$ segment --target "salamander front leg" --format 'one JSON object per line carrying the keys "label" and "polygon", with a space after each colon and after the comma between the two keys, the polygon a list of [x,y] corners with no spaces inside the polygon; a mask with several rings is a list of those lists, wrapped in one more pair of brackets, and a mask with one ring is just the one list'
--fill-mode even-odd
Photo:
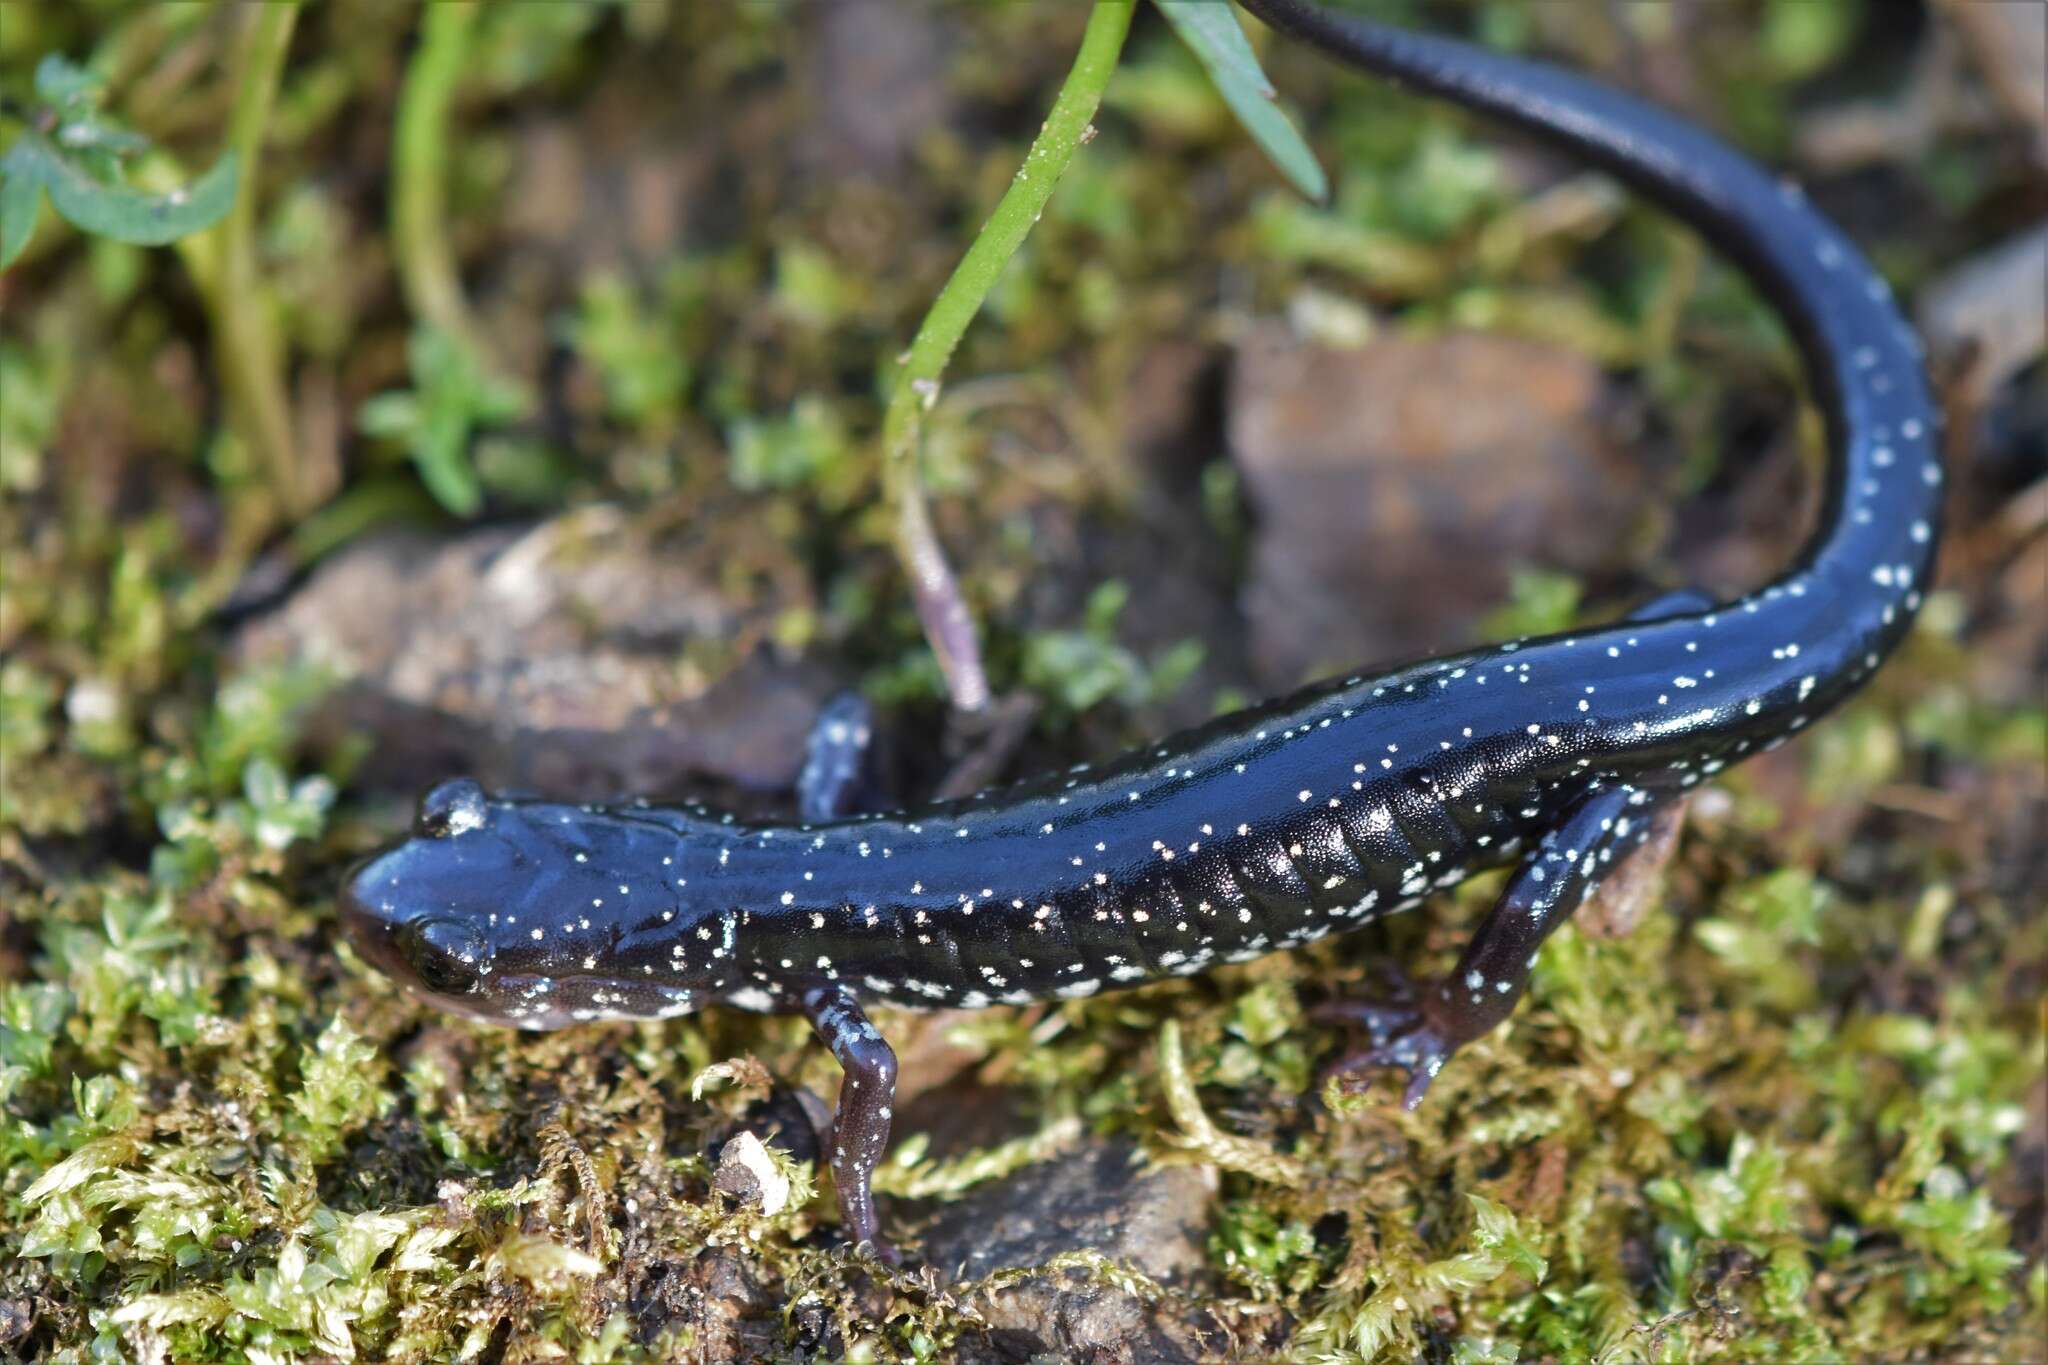
{"label": "salamander front leg", "polygon": [[851,813],[862,784],[873,731],[872,712],[862,695],[848,690],[828,699],[813,722],[807,741],[805,761],[796,783],[800,817],[807,823],[819,823],[837,819]]}
{"label": "salamander front leg", "polygon": [[1533,851],[1517,871],[1447,979],[1421,990],[1415,1003],[1394,1005],[1335,1004],[1314,1012],[1319,1019],[1364,1024],[1376,1045],[1344,1058],[1331,1068],[1346,1089],[1362,1089],[1371,1070],[1395,1065],[1409,1072],[1404,1107],[1414,1110],[1447,1059],[1464,1044],[1494,1029],[1514,1012],[1542,942],[1579,907],[1591,890],[1650,834],[1653,816],[1667,800],[1635,787],[1623,786],[1590,794]]}
{"label": "salamander front leg", "polygon": [[889,1140],[894,1107],[897,1057],[848,991],[835,985],[808,990],[801,999],[805,1015],[841,1064],[844,1074],[830,1140],[830,1156],[843,1223],[854,1242],[869,1244],[878,1257],[894,1264],[898,1254],[881,1239],[871,1186],[871,1176]]}

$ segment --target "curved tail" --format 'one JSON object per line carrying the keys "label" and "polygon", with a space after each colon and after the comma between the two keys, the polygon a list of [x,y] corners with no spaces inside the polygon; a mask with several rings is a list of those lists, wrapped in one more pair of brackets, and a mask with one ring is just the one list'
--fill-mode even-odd
{"label": "curved tail", "polygon": [[1321,9],[1307,0],[1239,0],[1266,24],[1344,61],[1506,121],[1600,165],[1698,229],[1748,272],[1793,330],[1828,426],[1831,470],[1821,522],[1790,573],[1758,596],[1778,597],[1796,583],[1797,595],[1856,612],[1852,620],[1837,620],[1864,638],[1853,667],[1865,674],[1901,635],[1920,600],[1935,554],[1942,478],[1938,422],[1918,339],[1892,302],[1889,288],[1845,235],[1807,203],[1802,193],[1713,136],[1666,111],[1563,70]]}

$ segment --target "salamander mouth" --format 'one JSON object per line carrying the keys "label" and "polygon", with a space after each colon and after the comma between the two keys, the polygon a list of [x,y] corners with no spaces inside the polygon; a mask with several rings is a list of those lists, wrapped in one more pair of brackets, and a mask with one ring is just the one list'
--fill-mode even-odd
{"label": "salamander mouth", "polygon": [[410,921],[395,934],[396,942],[416,978],[440,996],[466,996],[478,990],[490,969],[492,953],[487,942],[474,925],[459,919],[444,917],[427,917]]}
{"label": "salamander mouth", "polygon": [[409,988],[438,1007],[485,1023],[536,1031],[547,1031],[592,1022],[656,1020],[679,1017],[696,1009],[709,998],[687,988],[629,979],[589,976],[560,977],[502,972],[487,976],[480,991],[463,995],[444,995],[408,978]]}

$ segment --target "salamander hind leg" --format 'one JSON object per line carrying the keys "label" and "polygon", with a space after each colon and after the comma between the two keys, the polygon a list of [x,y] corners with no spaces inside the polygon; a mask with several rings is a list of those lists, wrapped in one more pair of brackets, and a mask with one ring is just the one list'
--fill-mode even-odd
{"label": "salamander hind leg", "polygon": [[871,1185],[872,1174],[888,1143],[894,1108],[897,1064],[895,1054],[849,992],[839,986],[822,986],[806,991],[802,998],[803,1012],[845,1070],[830,1139],[830,1158],[843,1224],[854,1242],[868,1244],[879,1258],[894,1264],[898,1254],[881,1238]]}
{"label": "salamander hind leg", "polygon": [[1409,1000],[1383,1004],[1334,1003],[1315,1012],[1319,1019],[1364,1025],[1374,1046],[1341,1059],[1331,1070],[1346,1089],[1362,1089],[1373,1069],[1392,1066],[1410,1073],[1403,1104],[1413,1111],[1446,1061],[1459,1047],[1492,1030],[1513,1013],[1543,940],[1570,916],[1613,867],[1640,846],[1652,829],[1652,818],[1668,799],[1629,785],[1591,792],[1540,843],[1519,868],[1462,955],[1452,976],[1415,991]]}

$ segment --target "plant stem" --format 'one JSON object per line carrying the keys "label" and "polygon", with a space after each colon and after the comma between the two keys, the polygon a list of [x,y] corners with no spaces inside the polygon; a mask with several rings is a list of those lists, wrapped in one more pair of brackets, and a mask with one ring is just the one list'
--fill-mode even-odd
{"label": "plant stem", "polygon": [[298,12],[296,2],[257,5],[240,46],[229,139],[241,167],[235,200],[220,227],[212,291],[217,356],[232,408],[258,462],[266,470],[279,505],[291,517],[305,512],[311,500],[298,460],[276,326],[269,295],[259,279],[255,245],[256,208],[263,137]]}
{"label": "plant stem", "polygon": [[392,235],[404,298],[415,316],[444,329],[464,344],[474,348],[477,339],[465,302],[452,248],[445,232],[445,176],[448,113],[462,71],[478,6],[473,0],[445,0],[425,6],[420,44],[409,65],[397,110],[393,157]]}
{"label": "plant stem", "polygon": [[1078,147],[1092,135],[1091,120],[1119,57],[1133,14],[1136,0],[1096,0],[1073,66],[1014,180],[932,304],[905,357],[886,410],[883,427],[883,491],[894,512],[897,552],[909,577],[914,601],[927,639],[936,654],[955,708],[972,713],[986,708],[990,695],[971,616],[931,522],[920,466],[923,415],[937,402],[942,374],[963,335],[1004,268],[1033,227]]}

